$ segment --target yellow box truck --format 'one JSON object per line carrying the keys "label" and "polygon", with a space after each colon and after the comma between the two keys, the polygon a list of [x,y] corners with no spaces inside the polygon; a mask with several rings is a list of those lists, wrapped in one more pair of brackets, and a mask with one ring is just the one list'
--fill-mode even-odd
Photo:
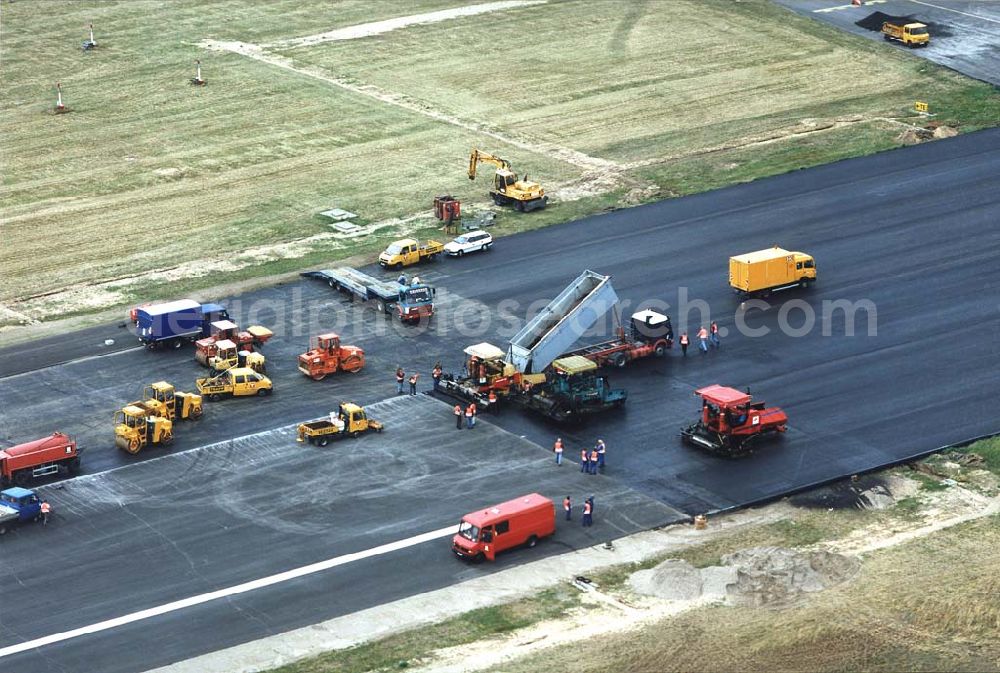
{"label": "yellow box truck", "polygon": [[817,270],[813,257],[805,253],[785,250],[776,246],[767,249],[730,257],[729,274],[730,285],[736,292],[746,295],[767,295],[773,291],[798,286],[805,288],[817,279]]}

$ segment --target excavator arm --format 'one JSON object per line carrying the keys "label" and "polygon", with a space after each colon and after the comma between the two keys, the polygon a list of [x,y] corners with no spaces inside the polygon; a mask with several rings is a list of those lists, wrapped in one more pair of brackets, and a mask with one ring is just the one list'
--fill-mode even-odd
{"label": "excavator arm", "polygon": [[488,153],[480,151],[474,147],[470,155],[468,173],[469,180],[475,180],[479,162],[490,164],[494,166],[498,169],[510,169],[510,165],[508,161],[497,157]]}

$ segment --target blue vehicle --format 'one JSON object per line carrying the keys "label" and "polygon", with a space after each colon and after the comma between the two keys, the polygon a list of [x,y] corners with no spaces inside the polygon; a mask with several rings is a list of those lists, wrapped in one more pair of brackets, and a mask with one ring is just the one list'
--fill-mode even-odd
{"label": "blue vehicle", "polygon": [[161,304],[141,307],[136,310],[136,333],[141,343],[151,350],[170,347],[176,349],[181,347],[185,341],[193,341],[211,334],[211,322],[229,319],[228,311],[220,304],[202,304],[193,300],[180,300]]}
{"label": "blue vehicle", "polygon": [[0,535],[5,534],[10,526],[16,523],[39,520],[41,516],[41,502],[37,495],[34,491],[19,487],[14,487],[0,492]]}

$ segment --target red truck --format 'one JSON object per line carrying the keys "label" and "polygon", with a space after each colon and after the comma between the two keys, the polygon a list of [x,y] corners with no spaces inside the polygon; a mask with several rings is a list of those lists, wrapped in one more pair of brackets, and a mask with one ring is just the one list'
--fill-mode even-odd
{"label": "red truck", "polygon": [[64,471],[76,475],[80,469],[80,457],[76,442],[64,433],[57,432],[47,437],[0,450],[0,484],[13,484],[23,487],[35,478]]}
{"label": "red truck", "polygon": [[496,553],[522,545],[534,547],[539,539],[553,535],[555,531],[555,503],[536,492],[485,509],[472,512],[462,517],[458,532],[453,538],[452,547],[454,553],[461,558],[479,562],[485,559],[494,562]]}

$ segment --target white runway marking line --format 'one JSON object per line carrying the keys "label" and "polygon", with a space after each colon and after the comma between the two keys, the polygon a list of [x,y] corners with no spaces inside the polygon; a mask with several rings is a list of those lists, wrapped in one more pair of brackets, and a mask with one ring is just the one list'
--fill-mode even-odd
{"label": "white runway marking line", "polygon": [[1000,24],[1000,20],[990,18],[979,15],[969,13],[919,0],[908,0],[913,3],[951,12],[984,21]]}
{"label": "white runway marking line", "polygon": [[503,0],[496,2],[492,2],[412,15],[341,28],[319,34],[281,40],[261,46],[265,48],[293,48],[321,44],[326,42],[348,40],[374,36],[415,25],[435,23],[457,18],[541,4],[545,4],[548,0]]}
{"label": "white runway marking line", "polygon": [[96,633],[212,601],[256,590],[368,558],[393,552],[454,534],[458,525],[450,526],[365,550],[336,557],[216,591],[187,598],[75,629],[0,648],[0,658],[83,636]]}

